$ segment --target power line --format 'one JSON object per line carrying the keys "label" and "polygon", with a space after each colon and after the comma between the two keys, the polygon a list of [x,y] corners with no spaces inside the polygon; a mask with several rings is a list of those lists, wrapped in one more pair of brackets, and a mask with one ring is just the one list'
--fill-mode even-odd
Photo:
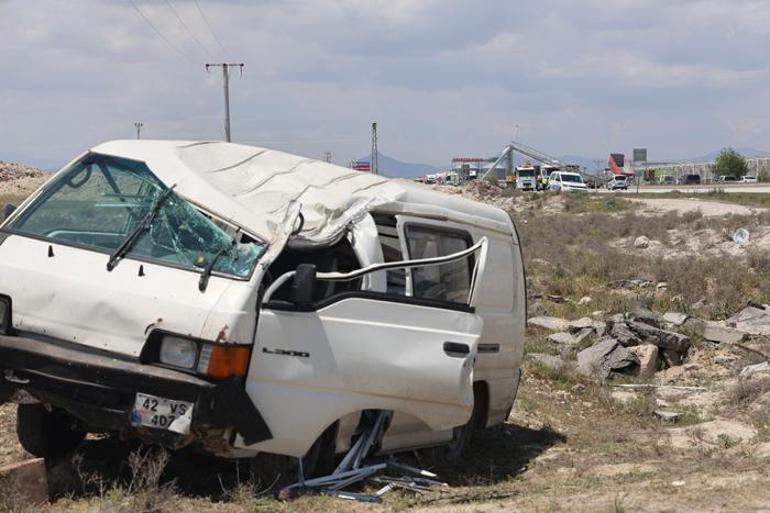
{"label": "power line", "polygon": [[208,29],[214,40],[220,48],[225,56],[229,58],[229,54],[217,36],[212,27],[207,17],[201,7],[198,0],[194,0],[194,2],[200,15]]}
{"label": "power line", "polygon": [[185,53],[179,48],[170,41],[152,22],[143,12],[137,5],[134,0],[129,0],[131,4],[137,12],[142,18],[152,29],[166,44],[170,48],[176,53],[192,64],[195,64],[194,60],[192,59]]}
{"label": "power line", "polygon": [[189,32],[191,36],[198,46],[210,57],[212,57],[212,55],[208,48],[201,43],[201,42],[196,36],[194,32],[184,21],[178,12],[173,5],[170,0],[165,0],[165,2],[185,30]]}

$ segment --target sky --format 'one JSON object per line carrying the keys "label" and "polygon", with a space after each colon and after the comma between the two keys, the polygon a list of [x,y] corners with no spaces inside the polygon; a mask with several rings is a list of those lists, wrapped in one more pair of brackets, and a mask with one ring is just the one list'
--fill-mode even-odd
{"label": "sky", "polygon": [[135,137],[134,121],[143,122],[142,137],[172,139],[224,139],[222,71],[204,69],[204,63],[244,62],[243,73],[231,72],[232,141],[270,147],[320,159],[329,150],[335,162],[344,164],[369,152],[371,122],[378,121],[380,152],[402,160],[446,166],[455,156],[492,156],[513,138],[553,155],[577,155],[604,158],[611,152],[630,153],[633,147],[648,147],[651,161],[691,158],[728,146],[770,149],[770,2],[765,0],[191,0],[0,0],[0,158],[54,169],[100,141]]}

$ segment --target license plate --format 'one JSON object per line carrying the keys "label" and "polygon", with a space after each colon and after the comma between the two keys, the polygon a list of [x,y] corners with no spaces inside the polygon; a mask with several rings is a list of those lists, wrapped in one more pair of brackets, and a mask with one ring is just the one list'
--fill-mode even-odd
{"label": "license plate", "polygon": [[189,402],[174,400],[141,393],[136,393],[135,402],[131,415],[131,425],[136,426],[143,426],[171,431],[181,434],[188,434],[190,430],[194,404]]}

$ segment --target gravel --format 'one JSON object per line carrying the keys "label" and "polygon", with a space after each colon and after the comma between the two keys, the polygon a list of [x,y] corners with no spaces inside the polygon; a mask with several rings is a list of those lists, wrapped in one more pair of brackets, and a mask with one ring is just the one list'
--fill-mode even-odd
{"label": "gravel", "polygon": [[20,164],[0,161],[0,195],[27,195],[33,192],[43,184],[52,174],[33,167]]}

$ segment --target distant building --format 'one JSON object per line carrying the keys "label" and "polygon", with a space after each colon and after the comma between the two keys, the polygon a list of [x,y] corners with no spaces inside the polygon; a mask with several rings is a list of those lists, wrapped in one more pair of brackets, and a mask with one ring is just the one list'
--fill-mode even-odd
{"label": "distant building", "polygon": [[350,164],[350,168],[357,171],[367,172],[371,172],[371,167],[370,162],[366,161],[352,161]]}

